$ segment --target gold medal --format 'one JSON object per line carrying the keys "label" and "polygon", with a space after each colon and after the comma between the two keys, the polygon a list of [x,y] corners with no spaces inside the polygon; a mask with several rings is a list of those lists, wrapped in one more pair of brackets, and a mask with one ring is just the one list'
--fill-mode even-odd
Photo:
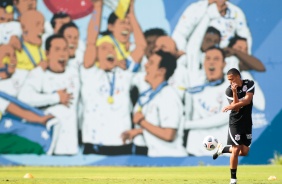
{"label": "gold medal", "polygon": [[109,104],[113,104],[114,102],[114,98],[111,96],[109,96],[107,100]]}
{"label": "gold medal", "polygon": [[136,111],[141,112],[142,112],[142,107],[140,106],[138,106],[138,110]]}

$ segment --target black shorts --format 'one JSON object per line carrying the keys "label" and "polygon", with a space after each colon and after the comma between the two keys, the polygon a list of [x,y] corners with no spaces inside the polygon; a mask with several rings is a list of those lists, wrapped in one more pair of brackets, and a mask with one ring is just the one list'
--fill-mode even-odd
{"label": "black shorts", "polygon": [[229,127],[228,132],[227,146],[228,145],[241,145],[250,146],[252,139],[252,132],[251,130],[244,132],[246,133],[240,133],[242,132],[237,129],[238,128],[233,127]]}

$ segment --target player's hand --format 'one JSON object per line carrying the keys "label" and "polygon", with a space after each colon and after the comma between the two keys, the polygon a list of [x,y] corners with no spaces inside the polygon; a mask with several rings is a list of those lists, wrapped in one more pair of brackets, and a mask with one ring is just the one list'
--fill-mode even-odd
{"label": "player's hand", "polygon": [[229,47],[225,47],[227,48],[223,48],[224,52],[226,57],[229,57],[235,55],[235,50]]}
{"label": "player's hand", "polygon": [[43,125],[47,125],[46,124],[48,121],[49,120],[56,117],[54,117],[54,116],[49,114],[49,115],[42,116],[40,123],[42,123]]}
{"label": "player's hand", "polygon": [[139,130],[141,129],[134,129],[130,130],[123,132],[121,136],[123,143],[124,144],[125,144],[127,140],[132,141],[134,137],[138,135],[139,133],[140,135],[140,131]]}
{"label": "player's hand", "polygon": [[16,36],[15,35],[11,37],[9,41],[9,45],[11,45],[14,49],[19,51],[22,50],[22,47],[20,39]]}
{"label": "player's hand", "polygon": [[208,0],[208,4],[211,4],[216,2],[218,0]]}
{"label": "player's hand", "polygon": [[124,70],[128,69],[127,68],[126,65],[126,61],[124,60],[118,60],[120,61],[116,61],[115,65],[118,67],[119,67]]}
{"label": "player's hand", "polygon": [[128,12],[127,17],[130,19],[135,17],[134,4],[134,0],[131,0],[129,7],[129,11]]}
{"label": "player's hand", "polygon": [[145,118],[143,114],[141,113],[143,112],[136,112],[133,117],[133,123],[136,124],[140,124],[142,120],[146,119]]}
{"label": "player's hand", "polygon": [[238,85],[234,83],[232,83],[231,86],[231,90],[235,93],[237,93],[237,89]]}
{"label": "player's hand", "polygon": [[222,17],[223,16],[224,16],[226,12],[227,7],[226,2],[225,0],[216,0],[217,7],[218,11]]}
{"label": "player's hand", "polygon": [[229,105],[225,107],[222,109],[222,112],[226,112],[230,110],[233,110],[234,108],[234,106],[233,105]]}
{"label": "player's hand", "polygon": [[67,92],[66,89],[62,89],[64,90],[60,90],[56,92],[59,94],[60,99],[60,103],[68,107],[69,107],[70,104],[71,106],[71,100],[73,99],[73,95],[72,94]]}

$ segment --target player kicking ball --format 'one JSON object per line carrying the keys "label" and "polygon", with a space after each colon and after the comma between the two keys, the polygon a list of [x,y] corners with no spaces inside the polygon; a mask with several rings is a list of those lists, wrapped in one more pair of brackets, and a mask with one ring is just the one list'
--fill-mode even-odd
{"label": "player kicking ball", "polygon": [[224,148],[222,144],[218,144],[218,148],[216,152],[213,156],[213,159],[217,159],[218,156],[224,153],[231,153],[230,160],[230,165],[231,177],[230,184],[237,184],[237,177],[236,177],[238,162],[238,156],[246,156],[249,151],[252,138],[252,111],[253,101],[252,101],[255,89],[255,85],[253,81],[246,79],[241,79],[241,74],[237,69],[233,68],[227,72],[227,77],[230,82],[230,86],[226,90],[226,96],[230,104],[222,109],[223,113],[231,110],[229,118],[229,124],[227,145]]}

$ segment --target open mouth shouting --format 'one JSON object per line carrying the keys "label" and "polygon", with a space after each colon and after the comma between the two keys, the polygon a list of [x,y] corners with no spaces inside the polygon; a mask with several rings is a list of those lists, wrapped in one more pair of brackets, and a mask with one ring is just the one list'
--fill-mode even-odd
{"label": "open mouth shouting", "polygon": [[214,66],[211,66],[207,69],[211,72],[214,72],[215,71],[215,67]]}
{"label": "open mouth shouting", "polygon": [[75,45],[71,44],[69,44],[69,49],[75,49]]}
{"label": "open mouth shouting", "polygon": [[59,64],[63,69],[66,65],[67,60],[64,58],[60,58],[58,61]]}
{"label": "open mouth shouting", "polygon": [[114,62],[115,58],[113,54],[108,54],[106,58],[108,60],[106,61],[113,62]]}
{"label": "open mouth shouting", "polygon": [[128,30],[124,30],[120,33],[124,36],[128,36],[129,35],[129,31]]}

